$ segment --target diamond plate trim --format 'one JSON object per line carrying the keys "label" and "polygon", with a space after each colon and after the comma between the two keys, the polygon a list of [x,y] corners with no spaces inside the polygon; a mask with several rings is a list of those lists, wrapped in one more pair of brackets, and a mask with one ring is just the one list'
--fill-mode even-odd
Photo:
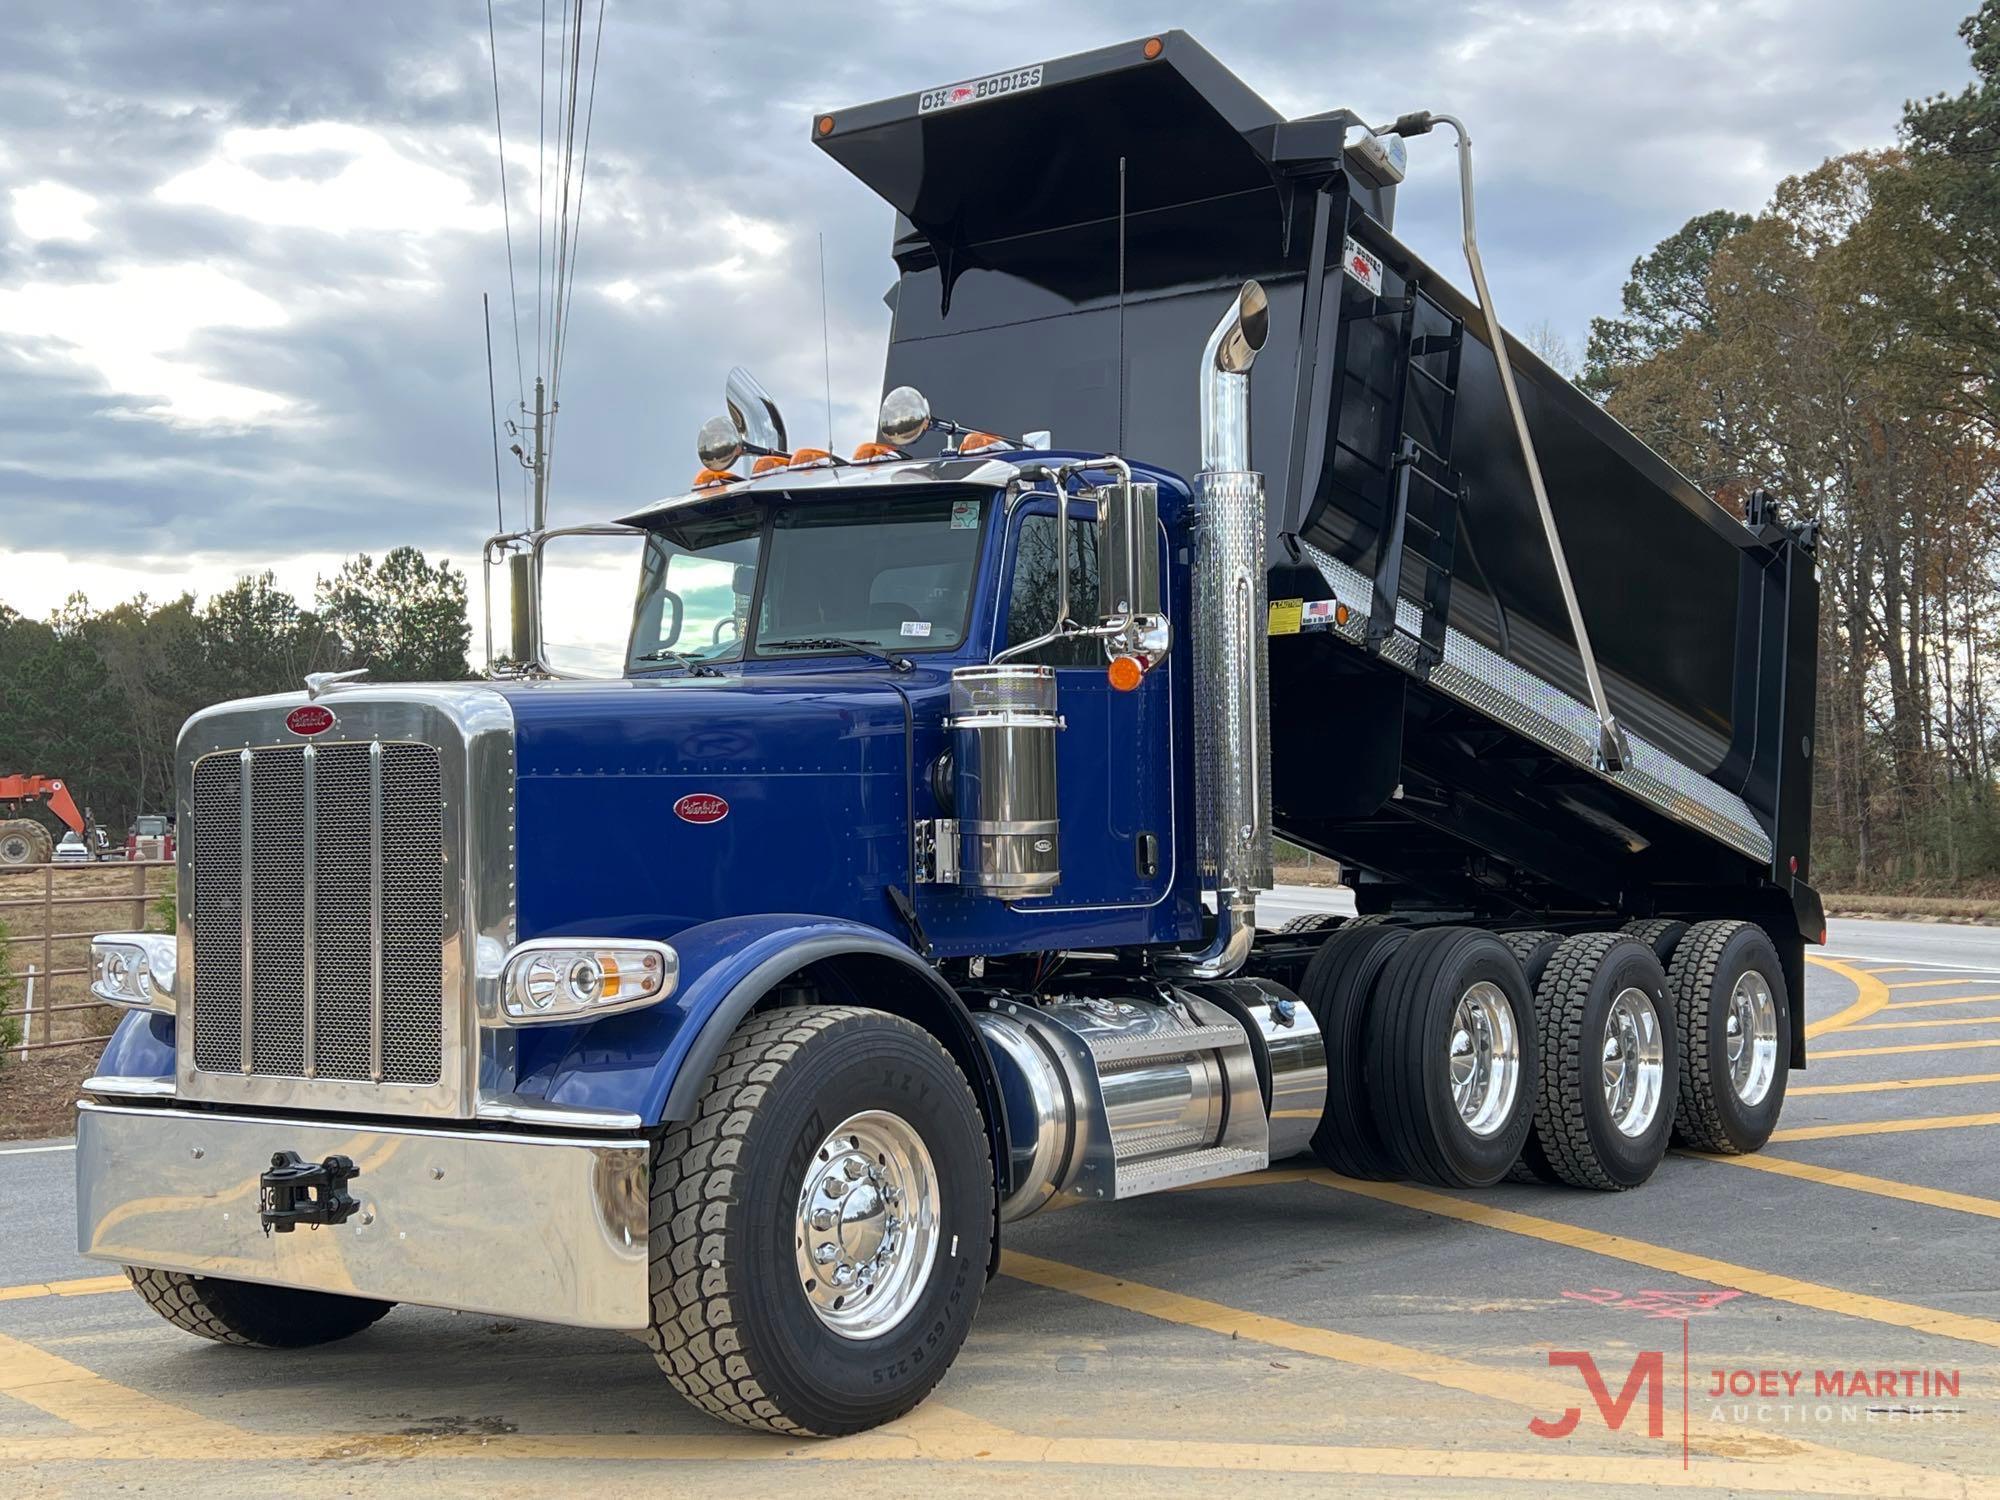
{"label": "diamond plate trim", "polygon": [[[1767,865],[1773,857],[1772,840],[1744,801],[1627,729],[1631,752],[1626,770],[1607,775],[1594,764],[1599,724],[1590,707],[1457,630],[1447,628],[1443,660],[1429,676],[1428,685],[1515,730],[1581,768],[1589,770],[1673,820],[1715,838],[1747,857]],[[1361,646],[1371,601],[1371,581],[1359,571],[1307,542],[1300,547],[1348,612],[1347,626],[1333,626],[1331,633]],[[1415,676],[1421,613],[1413,601],[1398,599],[1396,633],[1383,647],[1380,658]]]}

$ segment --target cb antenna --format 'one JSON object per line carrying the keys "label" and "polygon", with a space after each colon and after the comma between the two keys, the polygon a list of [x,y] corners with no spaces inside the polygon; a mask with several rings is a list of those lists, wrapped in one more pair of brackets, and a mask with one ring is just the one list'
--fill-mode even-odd
{"label": "cb antenna", "polygon": [[1125,331],[1126,257],[1126,194],[1127,158],[1121,154],[1118,165],[1117,310],[1118,344],[1117,431],[1116,451],[1122,455],[1126,450],[1126,354]]}
{"label": "cb antenna", "polygon": [[825,396],[828,431],[827,450],[830,455],[835,452],[834,443],[833,417],[831,403],[830,350],[825,268],[824,239],[823,232],[818,232],[818,245],[823,344],[823,364],[825,379]]}

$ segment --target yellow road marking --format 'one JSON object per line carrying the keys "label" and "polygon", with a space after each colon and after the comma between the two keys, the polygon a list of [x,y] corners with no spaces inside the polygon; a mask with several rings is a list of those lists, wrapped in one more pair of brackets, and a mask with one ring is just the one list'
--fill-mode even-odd
{"label": "yellow road marking", "polygon": [[[1592,1456],[1552,1443],[1535,1452],[1131,1438],[1051,1437],[1022,1433],[942,1407],[932,1400],[903,1421],[851,1438],[816,1443],[720,1432],[713,1436],[578,1434],[424,1437],[317,1437],[290,1445],[285,1457],[311,1461],[351,1459],[504,1460],[814,1464],[911,1462],[1310,1475],[1663,1488],[1760,1493],[1895,1497],[1899,1500],[1955,1500],[1978,1492],[1962,1477],[1910,1464],[1827,1450],[1811,1465],[1710,1458],[1684,1470],[1677,1456]],[[0,1463],[48,1464],[143,1456],[97,1439],[56,1438],[0,1443]],[[271,1462],[271,1454],[244,1449],[212,1455],[242,1462]]]}
{"label": "yellow road marking", "polygon": [[1815,1051],[1811,1054],[1811,1060],[1816,1063],[1835,1058],[1912,1054],[1962,1050],[2000,1046],[2000,1039],[1976,1039],[1963,1041],[1881,1046]]}
{"label": "yellow road marking", "polygon": [[1888,1011],[1897,1011],[1910,1009],[1957,1005],[1972,1003],[2000,1001],[2000,994],[1984,993],[1979,995],[1922,999],[1895,1002],[1884,1008]]}
{"label": "yellow road marking", "polygon": [[0,1301],[18,1300],[51,1296],[61,1297],[91,1295],[131,1290],[131,1283],[124,1274],[45,1283],[34,1283],[0,1287]]}
{"label": "yellow road marking", "polygon": [[1881,1080],[1833,1085],[1788,1086],[1787,1097],[1819,1095],[1886,1092],[1938,1087],[2000,1083],[2000,1072],[1981,1074],[1940,1076],[1898,1080]]}
{"label": "yellow road marking", "polygon": [[1775,1131],[1770,1138],[1773,1142],[1813,1140],[1884,1134],[1891,1134],[2000,1125],[2000,1113],[1974,1114],[1809,1126]]}
{"label": "yellow road marking", "polygon": [[1857,987],[1858,998],[1841,1012],[1805,1026],[1805,1035],[1808,1039],[1845,1028],[1883,1009],[1889,1002],[1888,986],[1871,974],[1834,959],[1808,954],[1805,961],[1846,979]]}
{"label": "yellow road marking", "polygon": [[1526,1214],[1399,1183],[1365,1182],[1319,1171],[1311,1179],[1346,1192],[1722,1286],[1768,1299],[2000,1349],[2000,1322],[1842,1290],[1701,1255]]}
{"label": "yellow road marking", "polygon": [[1988,1015],[1984,1016],[1936,1018],[1916,1020],[1895,1020],[1865,1023],[1845,1028],[1852,1031],[1875,1031],[1879,1030],[1954,1027],[1996,1023],[2000,1023],[2000,1016]]}
{"label": "yellow road marking", "polygon": [[1898,1200],[1987,1217],[2000,1219],[2000,1200],[1921,1186],[1779,1157],[1759,1155],[1731,1156],[1697,1154],[1697,1159],[1739,1167]]}
{"label": "yellow road marking", "polygon": [[248,1443],[247,1435],[228,1425],[119,1384],[25,1342],[0,1333],[0,1394],[20,1401],[87,1433],[139,1438],[171,1432],[178,1439],[196,1439],[205,1450],[216,1443]]}
{"label": "yellow road marking", "polygon": [[1887,984],[1887,988],[1892,991],[1897,991],[1915,988],[1925,988],[1986,983],[1990,982],[1989,977],[1979,974],[1970,974],[1949,978],[1938,978],[1916,981],[1903,981]]}

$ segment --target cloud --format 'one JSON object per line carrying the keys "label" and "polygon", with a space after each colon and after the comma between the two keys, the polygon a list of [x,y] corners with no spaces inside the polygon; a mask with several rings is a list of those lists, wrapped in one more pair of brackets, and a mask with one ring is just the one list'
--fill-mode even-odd
{"label": "cloud", "polygon": [[211,375],[187,356],[198,335],[217,328],[272,329],[286,324],[285,311],[274,299],[207,265],[187,264],[168,266],[122,266],[98,280],[71,283],[33,282],[0,291],[0,334],[13,335],[27,358],[64,360],[93,369],[118,397],[138,397],[143,404],[123,411],[185,423],[251,423],[283,413],[292,403],[285,397]]}
{"label": "cloud", "polygon": [[89,217],[97,202],[92,196],[58,182],[44,181],[13,189],[10,195],[14,220],[20,233],[29,241],[64,240],[87,242],[98,233]]}
{"label": "cloud", "polygon": [[[523,479],[503,440],[497,515],[480,294],[490,293],[497,405],[517,420],[548,347],[558,194],[537,112],[541,13],[561,8],[495,0],[509,194],[499,193],[485,16],[461,6],[378,6],[361,27],[344,11],[230,1],[192,8],[74,0],[20,11],[0,66],[0,386],[11,429],[0,459],[0,514],[35,516],[35,540],[62,563],[0,553],[0,601],[47,589],[43,574],[145,579],[156,594],[205,569],[279,565],[408,543],[475,563],[480,537],[523,516]],[[810,143],[812,113],[1140,36],[1157,21],[1110,2],[891,0],[860,21],[839,7],[609,6],[582,200],[582,229],[559,394],[552,517],[571,522],[619,514],[686,484],[698,423],[719,410],[725,371],[744,363],[779,397],[799,441],[857,442],[871,428],[886,335],[892,213]],[[1891,141],[1902,99],[1960,85],[1968,69],[1954,26],[1972,0],[1688,0],[1458,0],[1396,8],[1345,0],[1189,0],[1182,23],[1251,87],[1294,115],[1347,104],[1379,117],[1422,106],[1464,114],[1479,141],[1481,243],[1504,317],[1580,342],[1589,316],[1614,310],[1628,265],[1692,214],[1717,206],[1757,209],[1780,177],[1851,146]],[[1418,142],[1398,230],[1440,268],[1457,275],[1457,207],[1447,139]]]}
{"label": "cloud", "polygon": [[153,195],[163,203],[209,208],[268,226],[311,229],[336,234],[383,232],[423,235],[451,231],[490,231],[501,225],[498,205],[476,201],[471,185],[453,173],[408,154],[380,132],[355,125],[326,121],[301,126],[230,130],[224,134],[215,153],[204,162],[160,184]]}

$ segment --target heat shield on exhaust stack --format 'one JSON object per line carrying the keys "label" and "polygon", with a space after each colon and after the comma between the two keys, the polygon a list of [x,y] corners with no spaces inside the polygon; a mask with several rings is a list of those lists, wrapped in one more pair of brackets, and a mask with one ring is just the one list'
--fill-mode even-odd
{"label": "heat shield on exhaust stack", "polygon": [[1224,893],[1250,894],[1273,885],[1269,721],[1264,483],[1257,472],[1225,471],[1199,475],[1194,647],[1195,653],[1197,844],[1201,871]]}

